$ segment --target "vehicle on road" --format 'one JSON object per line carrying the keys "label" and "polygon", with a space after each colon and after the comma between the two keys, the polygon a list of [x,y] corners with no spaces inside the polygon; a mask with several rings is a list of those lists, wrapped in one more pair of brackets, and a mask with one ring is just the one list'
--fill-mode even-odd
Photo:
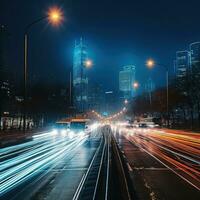
{"label": "vehicle on road", "polygon": [[82,135],[86,134],[90,132],[89,124],[90,120],[89,119],[81,118],[68,118],[63,120],[57,121],[53,127],[53,134],[56,134],[66,136],[72,137],[78,134]]}
{"label": "vehicle on road", "polygon": [[77,118],[72,118],[70,122],[70,127],[69,127],[71,131],[75,132],[76,133],[82,132],[85,131],[87,132],[88,130],[89,121],[90,121],[89,119]]}
{"label": "vehicle on road", "polygon": [[139,128],[148,128],[148,125],[145,123],[139,123]]}
{"label": "vehicle on road", "polygon": [[70,129],[68,128],[70,127],[69,122],[62,121],[58,121],[58,123],[57,121],[53,127],[53,132],[52,130],[53,134],[56,134],[67,135],[65,134],[69,133]]}
{"label": "vehicle on road", "polygon": [[145,118],[140,118],[136,121],[134,122],[133,126],[139,128],[155,128],[160,126],[154,122],[152,117],[147,117]]}

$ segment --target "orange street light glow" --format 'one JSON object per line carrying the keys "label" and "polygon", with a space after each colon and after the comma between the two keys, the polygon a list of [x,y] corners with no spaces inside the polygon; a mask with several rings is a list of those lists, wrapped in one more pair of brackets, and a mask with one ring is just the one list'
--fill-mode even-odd
{"label": "orange street light glow", "polygon": [[136,89],[139,87],[139,83],[138,82],[134,82],[133,84],[133,88]]}
{"label": "orange street light glow", "polygon": [[149,59],[149,61],[148,59],[146,63],[147,67],[152,68],[154,67],[155,63],[155,61],[151,59]]}
{"label": "orange street light glow", "polygon": [[55,26],[61,25],[60,24],[63,20],[63,14],[61,9],[57,7],[51,7],[48,11],[48,19],[51,24]]}
{"label": "orange street light glow", "polygon": [[90,61],[89,59],[85,61],[85,67],[89,68],[92,67],[93,64],[91,60]]}

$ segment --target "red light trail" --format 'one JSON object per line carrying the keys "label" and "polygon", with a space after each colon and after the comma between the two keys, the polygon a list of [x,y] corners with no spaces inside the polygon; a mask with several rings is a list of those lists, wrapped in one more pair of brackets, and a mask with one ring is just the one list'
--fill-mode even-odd
{"label": "red light trail", "polygon": [[200,190],[200,134],[196,133],[191,133],[178,130],[174,130],[162,129],[163,130],[155,129],[133,129],[133,130],[123,128],[122,132],[127,139],[132,142],[138,146],[143,150],[149,154],[153,156],[178,175],[199,190]]}

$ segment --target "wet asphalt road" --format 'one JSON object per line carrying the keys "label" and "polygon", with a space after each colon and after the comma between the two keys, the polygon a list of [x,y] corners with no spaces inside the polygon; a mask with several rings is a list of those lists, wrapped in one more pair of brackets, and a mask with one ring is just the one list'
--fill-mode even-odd
{"label": "wet asphalt road", "polygon": [[120,148],[123,153],[128,165],[129,173],[131,177],[133,188],[135,195],[135,199],[142,200],[196,200],[200,199],[200,191],[199,191],[188,183],[182,179],[154,158],[145,152],[141,150],[138,146],[128,141],[122,134],[116,133],[116,138]]}
{"label": "wet asphalt road", "polygon": [[[52,199],[61,200],[72,199],[83,176],[86,171],[95,152],[100,142],[100,130],[97,130],[93,133],[95,137],[88,137],[81,139],[79,136],[76,140],[72,138],[70,142],[66,142],[65,139],[59,137],[52,140],[45,136],[38,139],[24,143],[21,144],[21,148],[17,145],[10,147],[4,152],[4,157],[0,159],[4,165],[1,165],[1,174],[6,176],[4,179],[0,178],[1,184],[1,192],[4,188],[4,193],[0,195],[0,199],[9,200],[41,200],[46,199],[50,200]],[[7,187],[6,181],[14,179],[12,187]],[[24,179],[23,182],[19,177],[19,185],[16,181],[21,174]],[[30,173],[27,172],[28,169],[33,169],[34,171]],[[58,144],[54,141],[61,141]],[[21,165],[27,163],[25,167]],[[40,155],[43,159],[39,159]],[[45,163],[44,160],[48,160]],[[38,165],[42,162],[42,165]],[[5,153],[6,151],[10,154]],[[37,159],[35,162],[34,159]],[[48,158],[52,157],[52,159]]]}

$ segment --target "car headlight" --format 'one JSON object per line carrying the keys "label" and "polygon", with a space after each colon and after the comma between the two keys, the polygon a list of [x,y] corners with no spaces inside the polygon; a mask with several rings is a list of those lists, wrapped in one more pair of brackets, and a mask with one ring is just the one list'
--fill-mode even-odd
{"label": "car headlight", "polygon": [[66,135],[67,131],[68,130],[61,130],[61,135],[64,136]]}
{"label": "car headlight", "polygon": [[58,130],[57,129],[53,129],[52,132],[53,135],[57,135],[58,134]]}
{"label": "car headlight", "polygon": [[79,135],[84,136],[85,132],[83,131],[82,130],[79,134]]}
{"label": "car headlight", "polygon": [[69,138],[73,138],[75,133],[72,131],[71,130],[68,134]]}

